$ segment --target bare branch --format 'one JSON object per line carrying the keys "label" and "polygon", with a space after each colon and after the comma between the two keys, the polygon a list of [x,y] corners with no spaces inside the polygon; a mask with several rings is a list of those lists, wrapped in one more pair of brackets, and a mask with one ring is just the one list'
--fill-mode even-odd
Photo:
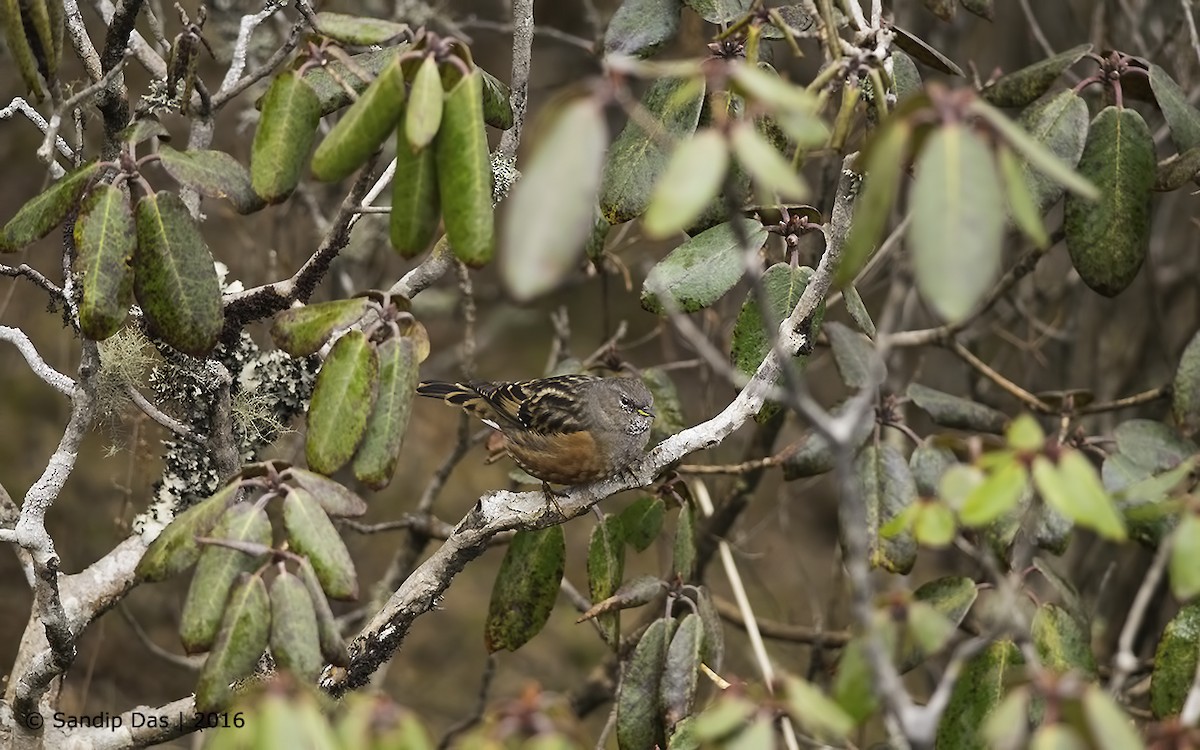
{"label": "bare branch", "polygon": [[[0,110],[0,119],[8,119],[18,112],[24,114],[43,134],[50,135],[50,126],[40,113],[20,97],[14,97],[9,105]],[[60,154],[68,159],[74,159],[74,152],[62,137],[54,137],[53,142]],[[66,170],[55,161],[51,161],[48,166],[51,173],[55,178],[59,178],[66,174]]]}
{"label": "bare branch", "polygon": [[0,326],[0,339],[12,343],[21,353],[35,375],[59,392],[72,397],[75,392],[76,384],[72,379],[60,373],[44,361],[29,338],[21,329],[5,326]]}

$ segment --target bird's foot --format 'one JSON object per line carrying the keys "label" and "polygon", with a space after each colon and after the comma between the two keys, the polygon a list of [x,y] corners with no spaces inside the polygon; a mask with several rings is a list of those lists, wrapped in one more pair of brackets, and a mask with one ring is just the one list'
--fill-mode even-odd
{"label": "bird's foot", "polygon": [[548,482],[542,481],[542,487],[546,500],[553,505],[558,513],[564,520],[568,518],[567,514],[563,510],[560,504],[558,503],[557,498],[564,498],[569,496],[566,492],[553,490],[550,486]]}

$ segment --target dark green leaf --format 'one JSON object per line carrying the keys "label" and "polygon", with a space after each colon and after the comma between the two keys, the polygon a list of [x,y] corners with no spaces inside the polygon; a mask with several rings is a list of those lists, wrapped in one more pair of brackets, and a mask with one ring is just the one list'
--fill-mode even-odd
{"label": "dark green leaf", "polygon": [[[790,481],[801,478],[819,475],[831,471],[834,467],[834,457],[832,449],[825,438],[814,431],[809,431],[803,438],[797,450],[784,462],[783,471],[785,480]],[[873,434],[876,424],[875,419],[864,419],[856,427],[856,433],[852,436],[851,445],[856,449],[860,446]],[[831,411],[835,415],[843,414],[846,404],[840,404]]]}
{"label": "dark green leaf", "polygon": [[392,337],[380,344],[377,349],[380,363],[378,395],[362,443],[354,457],[353,470],[356,478],[372,489],[379,490],[387,486],[392,480],[408,422],[418,377],[418,364],[412,342],[408,338]]}
{"label": "dark green leaf", "polygon": [[485,644],[489,654],[504,649],[515,651],[537,634],[546,623],[558,594],[564,568],[565,554],[565,541],[561,525],[539,530],[519,530],[510,543],[493,588],[486,625]]}
{"label": "dark green leaf", "polygon": [[993,0],[961,0],[963,8],[969,12],[979,17],[989,21],[994,20],[994,13]]}
{"label": "dark green leaf", "polygon": [[414,153],[407,143],[402,128],[397,126],[396,160],[397,164],[392,184],[392,198],[389,228],[389,237],[392,246],[403,258],[412,258],[424,251],[433,239],[439,224],[441,213],[435,150],[430,147]]}
{"label": "dark green leaf", "polygon": [[340,535],[321,506],[306,490],[299,488],[289,488],[283,501],[282,516],[290,548],[310,561],[323,590],[331,599],[354,600],[358,595],[358,583],[353,561]]}
{"label": "dark green leaf", "polygon": [[460,80],[446,95],[442,123],[434,142],[441,205],[448,238],[456,257],[473,268],[489,263],[494,253],[494,218],[492,208],[492,175],[483,117],[481,74],[476,70]]}
{"label": "dark green leaf", "polygon": [[1010,419],[1003,413],[982,404],[936,390],[913,382],[908,387],[906,393],[913,403],[928,414],[933,422],[941,426],[970,431],[979,431],[1002,435]]}
{"label": "dark green leaf", "polygon": [[695,571],[696,559],[696,525],[695,512],[691,503],[685,501],[681,506],[674,540],[672,569],[674,574],[686,583],[690,580]]}
{"label": "dark green leaf", "polygon": [[[603,601],[614,595],[621,586],[624,575],[625,551],[624,529],[620,517],[607,513],[603,520],[594,526],[590,537],[587,560],[587,568],[590,597],[593,602]],[[619,611],[613,611],[596,616],[607,643],[616,647],[620,639]]]}
{"label": "dark green leaf", "polygon": [[[396,57],[409,49],[406,43],[389,48],[370,51],[351,56],[355,71],[341,61],[331,61],[327,65],[309,67],[302,77],[317,96],[320,116],[324,116],[349,105]],[[371,76],[370,80],[360,80],[356,71],[362,71]],[[261,109],[265,97],[255,104]]]}
{"label": "dark green leaf", "polygon": [[171,137],[168,129],[154,116],[150,115],[137,119],[118,134],[117,140],[133,145],[137,145],[152,138],[156,137],[163,141],[169,141]]}
{"label": "dark green leaf", "polygon": [[200,545],[194,539],[198,536],[205,536],[210,532],[226,509],[236,498],[240,483],[234,482],[223,487],[215,494],[180,513],[165,527],[148,547],[137,565],[136,572],[139,579],[149,582],[162,581],[183,571],[195,564],[201,553]]}
{"label": "dark green leaf", "polygon": [[931,440],[926,440],[917,447],[910,456],[909,462],[918,493],[922,497],[936,497],[938,493],[938,487],[942,477],[948,469],[957,463],[955,456],[950,450],[937,445]]}
{"label": "dark green leaf", "polygon": [[501,277],[512,296],[519,301],[527,301],[553,290],[578,266],[583,258],[583,246],[595,222],[595,209],[607,143],[607,132],[602,109],[595,98],[579,98],[565,107],[540,142],[539,146],[507,200],[508,210],[503,230],[499,268]]}
{"label": "dark green leaf", "polygon": [[640,552],[648,548],[660,532],[665,514],[665,504],[662,499],[651,495],[644,495],[623,510],[619,516],[625,541],[636,550]]}
{"label": "dark green leaf", "polygon": [[575,621],[579,623],[595,618],[606,613],[642,606],[652,601],[667,590],[667,584],[662,580],[654,576],[640,576],[622,585],[610,596],[596,602]]}
{"label": "dark green leaf", "polygon": [[321,102],[306,80],[298,77],[294,71],[287,71],[276,77],[262,102],[262,113],[252,146],[250,174],[254,191],[269,204],[282,202],[290,195],[298,183],[314,139],[321,114]]}
{"label": "dark green leaf", "polygon": [[261,577],[242,572],[236,584],[229,593],[225,616],[211,652],[201,672],[196,688],[195,701],[197,710],[206,712],[224,708],[229,704],[233,693],[232,683],[251,675],[267,645],[271,619],[270,604],[265,584]]}
{"label": "dark green leaf", "polygon": [[909,96],[923,90],[923,86],[921,77],[912,58],[904,52],[897,49],[892,51],[893,69],[893,76],[895,83],[896,102],[902,101]]}
{"label": "dark green leaf", "polygon": [[373,409],[378,387],[379,357],[361,330],[352,330],[338,339],[318,374],[307,414],[306,458],[310,469],[329,476],[348,463],[364,437],[368,419]]}
{"label": "dark green leaf", "polygon": [[1178,151],[1182,153],[1200,145],[1200,112],[1190,102],[1187,94],[1164,69],[1155,64],[1151,64],[1148,79],[1157,103],[1170,129],[1170,133]]}
{"label": "dark green leaf", "polygon": [[84,200],[74,227],[74,238],[77,251],[74,267],[81,276],[81,297],[79,307],[79,320],[84,335],[95,340],[102,340],[116,333],[124,323],[133,300],[131,263],[136,244],[136,229],[128,195],[121,189],[107,183],[95,186]]}
{"label": "dark green leaf", "polygon": [[1179,428],[1185,435],[1193,435],[1200,431],[1200,330],[1192,336],[1181,356],[1173,380],[1171,393],[1172,405],[1172,413]]}
{"label": "dark green leaf", "polygon": [[908,573],[915,561],[917,547],[910,533],[903,533],[885,539],[880,533],[880,529],[917,500],[916,486],[907,462],[902,454],[893,445],[867,445],[855,460],[855,478],[859,485],[860,496],[866,504],[870,562],[872,566],[896,573]]}
{"label": "dark green leaf", "polygon": [[724,24],[739,18],[747,12],[751,5],[751,0],[684,0],[684,3],[709,23],[716,24]]}
{"label": "dark green leaf", "polygon": [[[812,274],[812,269],[803,266],[795,268],[786,263],[773,264],[763,275],[762,282],[770,308],[768,317],[764,318],[754,293],[748,294],[735,323],[731,343],[731,359],[736,369],[749,377],[754,374],[772,348],[766,326],[777,325],[790,315],[798,302]],[[815,339],[824,315],[824,306],[822,302],[814,315],[809,338]]]}
{"label": "dark green leaf", "polygon": [[8,221],[0,232],[0,252],[14,252],[45,236],[61,223],[77,204],[80,198],[97,173],[99,166],[97,162],[89,162],[58,180],[37,196],[25,203],[12,219]]}
{"label": "dark green leaf", "polygon": [[1093,119],[1079,167],[1080,173],[1100,187],[1102,194],[1100,201],[1088,202],[1068,194],[1065,204],[1064,225],[1067,246],[1073,265],[1088,286],[1099,293],[1111,297],[1123,291],[1136,276],[1148,250],[1150,230],[1150,193],[1155,177],[1155,152],[1152,135],[1140,114],[1131,109],[1120,109],[1111,106],[1104,109]]}
{"label": "dark green leaf", "polygon": [[1167,625],[1158,644],[1154,658],[1150,689],[1150,707],[1155,717],[1160,719],[1179,714],[1194,680],[1200,649],[1200,602],[1184,605]]}
{"label": "dark green leaf", "polygon": [[1005,693],[1006,673],[1024,663],[1020,651],[1012,641],[1001,639],[967,662],[955,685],[945,712],[938,727],[937,746],[959,750],[987,750],[981,730],[985,719],[1000,703]]}
{"label": "dark green leaf", "polygon": [[698,586],[696,595],[697,613],[701,620],[704,630],[703,643],[701,658],[704,664],[714,672],[719,673],[722,665],[725,649],[724,634],[722,620],[707,586]]}
{"label": "dark green leaf", "polygon": [[984,87],[981,93],[984,99],[994,105],[1004,107],[1024,107],[1043,95],[1066,70],[1080,60],[1092,49],[1092,44],[1082,44],[1021,69],[1006,74]]}
{"label": "dark green leaf", "polygon": [[692,714],[695,704],[704,634],[703,623],[697,615],[689,613],[680,620],[670,643],[660,684],[659,696],[667,731],[671,731],[674,726],[684,718]]}
{"label": "dark green leaf", "polygon": [[1134,462],[1155,472],[1173,468],[1188,458],[1197,454],[1200,450],[1194,441],[1182,437],[1169,426],[1157,421],[1142,419],[1131,419],[1120,424],[1112,431],[1119,452],[1126,455]]}
{"label": "dark green leaf", "polygon": [[[362,93],[358,99],[345,113],[316,149],[312,159],[312,173],[316,179],[328,182],[338,181],[349,175],[368,160],[394,130],[405,111],[405,80],[398,55]],[[440,103],[441,87],[437,85],[437,91]],[[412,110],[414,105],[410,101],[408,111]]]}
{"label": "dark green leaf", "polygon": [[869,339],[851,330],[841,323],[829,322],[823,328],[830,341],[836,365],[844,383],[851,389],[862,389],[873,383],[882,382],[884,371],[884,363],[877,353],[873,344]]}
{"label": "dark green leaf", "polygon": [[874,338],[876,334],[876,327],[859,293],[853,284],[849,283],[842,288],[844,301],[849,315],[859,329],[870,338]]}
{"label": "dark green leaf", "polygon": [[507,130],[513,127],[515,120],[510,98],[511,92],[508,86],[482,68],[478,68],[482,78],[482,97],[485,123],[489,126],[502,130]]}
{"label": "dark green leaf", "polygon": [[965,75],[959,66],[921,39],[899,27],[893,27],[895,34],[895,44],[902,50],[910,55],[915,59],[941,72],[959,76]]}
{"label": "dark green leaf", "polygon": [[249,214],[262,208],[266,204],[253,189],[250,175],[244,166],[228,153],[215,150],[198,150],[178,151],[164,144],[159,147],[158,153],[163,167],[171,177],[179,183],[193,188],[207,196],[228,199],[239,214]]}
{"label": "dark green leaf", "polygon": [[211,252],[178,194],[162,191],[156,194],[143,196],[136,205],[137,245],[133,258],[134,294],[154,334],[179,351],[202,358],[215,346],[224,322],[220,286]]}
{"label": "dark green leaf", "polygon": [[1082,674],[1087,678],[1095,678],[1097,671],[1097,664],[1091,648],[1091,634],[1082,622],[1063,608],[1051,603],[1040,606],[1032,621],[1031,628],[1032,639],[1043,667],[1059,673],[1074,671]]}
{"label": "dark green leaf", "polygon": [[333,333],[347,328],[363,317],[371,302],[365,296],[292,307],[277,314],[272,323],[271,334],[275,344],[295,358],[311,355],[319,351]]}
{"label": "dark green leaf", "polygon": [[290,467],[281,474],[284,480],[308,491],[329,516],[353,517],[363,515],[367,509],[366,503],[357,495],[349,490],[340,483],[316,473],[295,467]]}
{"label": "dark green leaf", "polygon": [[306,586],[299,578],[285,571],[281,571],[272,582],[270,589],[271,624],[270,635],[270,647],[277,666],[290,671],[305,683],[314,683],[324,665],[319,645],[319,634],[316,614]]}
{"label": "dark green leaf", "polygon": [[408,31],[409,27],[404,24],[376,18],[369,18],[334,12],[322,11],[315,15],[316,27],[322,35],[339,42],[354,46],[369,46],[380,45]]}
{"label": "dark green leaf", "polygon": [[604,35],[604,54],[619,54],[643,58],[651,56],[674,38],[679,29],[682,4],[680,0],[624,0],[611,19]]}
{"label": "dark green leaf", "polygon": [[652,312],[663,314],[673,311],[694,312],[712,304],[729,291],[741,278],[745,271],[744,255],[747,250],[760,247],[767,237],[767,230],[756,220],[741,218],[712,228],[685,242],[652,268],[643,285],[641,297],[642,306]]}
{"label": "dark green leaf", "polygon": [[616,695],[616,732],[619,750],[640,750],[665,745],[665,740],[660,699],[660,687],[669,645],[674,631],[675,620],[661,618],[656,620],[645,630],[624,670]]}

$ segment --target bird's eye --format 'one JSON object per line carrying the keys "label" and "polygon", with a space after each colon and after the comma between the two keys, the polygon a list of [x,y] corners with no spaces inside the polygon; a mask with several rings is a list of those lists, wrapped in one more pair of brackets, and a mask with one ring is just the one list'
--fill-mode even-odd
{"label": "bird's eye", "polygon": [[620,396],[620,403],[622,407],[628,410],[632,410],[634,406],[633,402],[629,398],[625,396]]}

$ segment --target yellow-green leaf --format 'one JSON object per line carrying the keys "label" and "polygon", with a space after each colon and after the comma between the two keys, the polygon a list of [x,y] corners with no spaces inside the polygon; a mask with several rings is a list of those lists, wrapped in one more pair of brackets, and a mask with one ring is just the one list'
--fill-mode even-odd
{"label": "yellow-green leaf", "polygon": [[379,490],[387,486],[392,480],[406,430],[418,378],[418,364],[413,341],[404,337],[392,337],[378,345],[379,367],[379,380],[378,395],[362,443],[354,457],[353,470],[355,477],[372,489]]}
{"label": "yellow-green leaf", "polygon": [[431,143],[439,128],[442,120],[444,93],[437,63],[433,56],[427,56],[420,64],[413,79],[409,102],[405,111],[404,122],[405,134],[408,145],[414,151],[422,150]]}
{"label": "yellow-green leaf", "polygon": [[340,535],[319,503],[306,490],[289,487],[283,502],[282,516],[290,548],[310,561],[323,590],[330,598],[346,600],[356,599],[358,594],[358,582],[353,562]]}
{"label": "yellow-green leaf", "polygon": [[492,176],[483,116],[480,72],[475,71],[464,77],[446,94],[442,122],[434,143],[437,167],[437,178],[444,221],[449,242],[457,258],[473,268],[489,263],[494,253],[494,216],[492,208]]}
{"label": "yellow-green leaf", "polygon": [[719,192],[728,167],[729,153],[725,138],[718,130],[709,128],[701,131],[692,137],[681,141],[672,153],[660,179],[654,187],[643,220],[645,231],[650,237],[667,237],[692,225]]}
{"label": "yellow-green leaf", "polygon": [[312,159],[312,174],[318,180],[331,182],[343,179],[368,160],[394,130],[405,109],[405,81],[399,55],[380,73],[346,112],[317,148]]}
{"label": "yellow-green leaf", "polygon": [[96,185],[84,200],[74,227],[74,235],[77,252],[75,268],[81,276],[80,325],[85,336],[97,340],[105,339],[115,333],[123,325],[133,299],[133,280],[130,266],[136,245],[136,231],[129,196],[122,190],[109,184]]}
{"label": "yellow-green leaf", "polygon": [[61,178],[25,204],[0,230],[0,252],[14,252],[45,236],[58,226],[77,203],[97,172],[100,164],[89,162]]}
{"label": "yellow-green leaf", "polygon": [[290,195],[298,183],[314,139],[321,114],[321,102],[306,80],[298,77],[295,71],[288,70],[276,77],[263,100],[261,116],[252,146],[250,174],[254,191],[269,204],[281,203]]}

